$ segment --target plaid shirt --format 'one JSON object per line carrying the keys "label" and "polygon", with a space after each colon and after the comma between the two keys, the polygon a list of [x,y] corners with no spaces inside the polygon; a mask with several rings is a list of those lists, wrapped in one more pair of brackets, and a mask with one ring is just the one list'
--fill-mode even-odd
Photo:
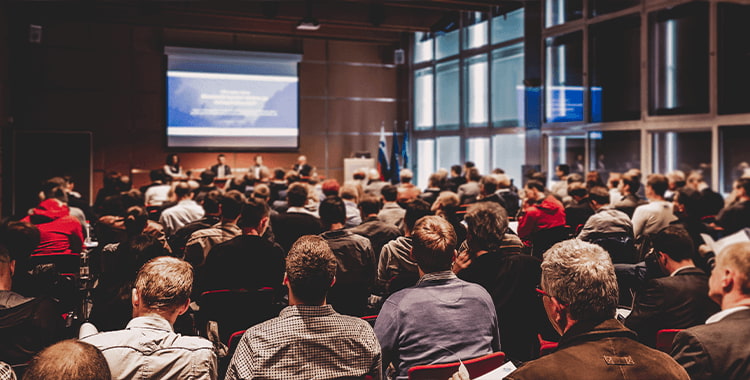
{"label": "plaid shirt", "polygon": [[16,380],[17,378],[11,366],[3,362],[0,362],[0,380]]}
{"label": "plaid shirt", "polygon": [[330,305],[318,306],[309,306],[297,305],[284,308],[278,317],[250,328],[243,336],[232,359],[225,380],[261,378],[291,380],[324,379],[371,376],[375,379],[381,379],[381,349],[373,331],[367,322],[358,318],[340,315]]}

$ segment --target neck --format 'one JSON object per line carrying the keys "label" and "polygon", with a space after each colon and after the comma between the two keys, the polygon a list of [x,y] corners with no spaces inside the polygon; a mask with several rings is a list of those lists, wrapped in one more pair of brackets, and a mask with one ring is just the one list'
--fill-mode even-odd
{"label": "neck", "polygon": [[721,309],[724,310],[736,307],[743,306],[750,306],[750,295],[740,293],[739,291],[735,291],[727,294],[722,297],[721,302]]}
{"label": "neck", "polygon": [[377,217],[377,213],[372,213],[374,214],[369,214],[364,217],[366,219],[375,217],[375,218]]}
{"label": "neck", "polygon": [[175,325],[174,324],[179,314],[177,311],[173,312],[163,311],[151,309],[144,309],[140,310],[136,310],[133,317],[158,317],[167,320],[171,325]]}
{"label": "neck", "polygon": [[326,303],[326,299],[325,297],[321,303],[306,303],[301,301],[296,297],[294,295],[291,289],[290,288],[288,292],[289,300],[289,305],[292,306],[322,306],[328,304]]}
{"label": "neck", "polygon": [[10,276],[8,275],[2,275],[4,276],[0,276],[0,290],[3,291],[8,291],[12,290],[12,280]]}
{"label": "neck", "polygon": [[247,227],[242,229],[243,236],[244,235],[260,236],[262,235],[258,229],[254,227]]}
{"label": "neck", "polygon": [[333,231],[345,228],[343,223],[332,223],[330,226],[329,231]]}
{"label": "neck", "polygon": [[679,262],[669,261],[668,261],[666,269],[669,271],[668,275],[679,269],[686,267],[694,267],[695,265],[692,259],[687,259]]}

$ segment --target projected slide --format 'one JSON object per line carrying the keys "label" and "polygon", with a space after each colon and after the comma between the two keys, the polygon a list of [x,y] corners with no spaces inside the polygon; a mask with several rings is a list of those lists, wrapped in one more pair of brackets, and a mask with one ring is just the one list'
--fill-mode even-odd
{"label": "projected slide", "polygon": [[265,147],[296,148],[298,140],[298,80],[296,76],[277,75],[233,74],[204,72],[176,71],[171,70],[167,72],[168,97],[167,130],[168,146],[173,147],[218,147],[261,148]]}

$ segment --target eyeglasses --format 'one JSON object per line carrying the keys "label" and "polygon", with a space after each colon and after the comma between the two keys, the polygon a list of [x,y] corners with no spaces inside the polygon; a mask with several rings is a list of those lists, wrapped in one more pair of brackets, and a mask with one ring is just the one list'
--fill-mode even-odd
{"label": "eyeglasses", "polygon": [[548,293],[540,288],[538,285],[535,289],[536,292],[538,297],[541,298],[545,297],[556,298],[559,303],[563,305],[569,305],[565,302],[562,302],[560,299],[553,296]]}

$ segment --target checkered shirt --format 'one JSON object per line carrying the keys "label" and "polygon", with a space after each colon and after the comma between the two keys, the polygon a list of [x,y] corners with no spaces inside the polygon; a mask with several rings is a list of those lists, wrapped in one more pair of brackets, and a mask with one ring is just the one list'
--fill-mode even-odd
{"label": "checkered shirt", "polygon": [[284,308],[278,317],[248,329],[242,338],[232,359],[225,380],[256,378],[294,380],[348,378],[362,378],[368,374],[375,379],[381,379],[381,349],[373,330],[367,322],[358,318],[340,315],[330,305],[318,306],[307,306],[297,305]]}
{"label": "checkered shirt", "polygon": [[0,362],[0,380],[16,380],[17,378],[11,366],[3,362]]}

